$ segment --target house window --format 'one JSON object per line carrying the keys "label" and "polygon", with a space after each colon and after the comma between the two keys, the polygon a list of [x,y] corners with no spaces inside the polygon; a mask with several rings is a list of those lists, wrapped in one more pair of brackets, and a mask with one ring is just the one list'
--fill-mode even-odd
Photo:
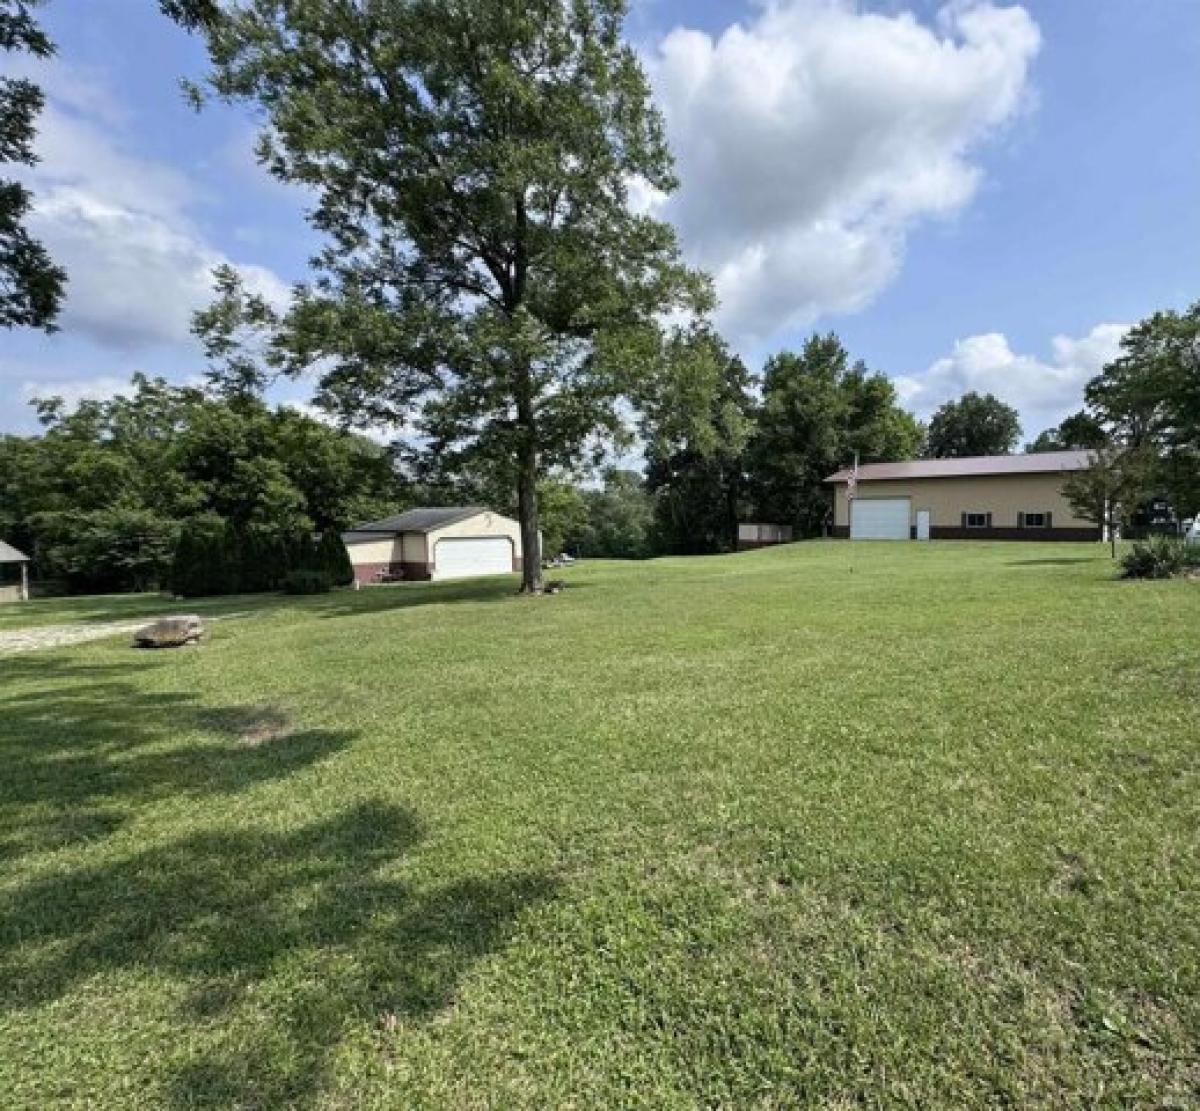
{"label": "house window", "polygon": [[1023,523],[1025,528],[1042,528],[1046,527],[1046,514],[1042,512],[1026,512],[1023,516]]}
{"label": "house window", "polygon": [[968,528],[984,528],[988,527],[988,514],[984,513],[975,513],[969,512],[965,514],[965,526]]}

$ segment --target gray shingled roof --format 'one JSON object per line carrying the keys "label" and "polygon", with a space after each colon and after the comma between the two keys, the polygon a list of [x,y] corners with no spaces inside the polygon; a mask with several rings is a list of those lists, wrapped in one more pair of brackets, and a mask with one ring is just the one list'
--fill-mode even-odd
{"label": "gray shingled roof", "polygon": [[14,547],[0,539],[0,563],[12,563],[29,562],[29,557]]}
{"label": "gray shingled roof", "polygon": [[[858,477],[859,482],[894,480],[1069,472],[1084,470],[1091,465],[1092,452],[1087,450],[1064,451],[1013,455],[913,460],[859,465]],[[846,482],[852,473],[852,468],[845,468],[826,478],[825,482],[836,483]]]}
{"label": "gray shingled roof", "polygon": [[486,507],[475,506],[471,507],[426,507],[413,509],[403,513],[354,527],[349,531],[355,533],[391,533],[414,532],[426,533],[489,511]]}

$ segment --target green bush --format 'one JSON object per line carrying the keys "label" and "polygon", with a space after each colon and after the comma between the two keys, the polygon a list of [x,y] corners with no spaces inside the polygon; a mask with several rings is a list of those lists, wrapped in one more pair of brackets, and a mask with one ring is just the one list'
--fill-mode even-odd
{"label": "green bush", "polygon": [[176,549],[170,579],[171,591],[185,597],[199,597],[230,593],[230,583],[236,584],[237,570],[229,565],[235,557],[227,542],[225,523],[215,516],[198,516],[184,522]]}
{"label": "green bush", "polygon": [[282,575],[280,564],[279,546],[276,537],[250,527],[241,534],[239,548],[240,590],[247,593],[260,593],[278,589]]}
{"label": "green bush", "polygon": [[283,578],[282,587],[283,593],[298,595],[308,595],[326,593],[331,590],[332,584],[329,576],[323,571],[296,569],[288,572]]}
{"label": "green bush", "polygon": [[354,569],[345,545],[338,532],[328,531],[322,535],[318,547],[321,568],[329,577],[331,582],[337,586],[350,585],[354,580]]}
{"label": "green bush", "polygon": [[1200,568],[1200,547],[1190,547],[1179,539],[1167,536],[1155,536],[1147,540],[1135,542],[1121,560],[1123,577],[1131,579],[1165,579],[1180,575],[1194,568]]}

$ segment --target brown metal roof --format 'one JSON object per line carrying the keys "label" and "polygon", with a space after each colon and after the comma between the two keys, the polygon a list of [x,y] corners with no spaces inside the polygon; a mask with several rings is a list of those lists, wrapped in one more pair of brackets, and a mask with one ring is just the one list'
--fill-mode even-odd
{"label": "brown metal roof", "polygon": [[0,539],[0,563],[17,563],[30,562],[29,557],[14,547]]}
{"label": "brown metal roof", "polygon": [[[1064,451],[1010,455],[936,459],[924,459],[859,465],[858,478],[860,482],[912,479],[946,478],[1044,473],[1071,472],[1088,469],[1093,452],[1086,450]],[[826,478],[825,482],[836,483],[846,482],[852,473],[853,468],[845,468]]]}

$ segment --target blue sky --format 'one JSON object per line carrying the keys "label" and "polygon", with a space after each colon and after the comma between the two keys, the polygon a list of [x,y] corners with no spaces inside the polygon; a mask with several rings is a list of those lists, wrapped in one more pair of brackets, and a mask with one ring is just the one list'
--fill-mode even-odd
{"label": "blue sky", "polygon": [[[723,302],[717,323],[753,366],[815,329],[836,329],[855,356],[893,377],[910,405],[921,414],[968,388],[990,389],[1020,408],[1029,437],[1077,405],[1081,385],[1115,350],[1122,328],[1160,307],[1180,307],[1200,297],[1200,8],[1193,0],[1130,0],[850,4],[829,0],[781,0],[773,5],[716,0],[638,0],[628,22],[665,112],[684,187],[672,198],[645,196],[640,202],[676,224],[689,257],[715,274]],[[36,393],[103,397],[138,369],[183,381],[202,372],[202,357],[186,331],[190,313],[206,299],[206,275],[219,260],[237,263],[256,287],[278,299],[301,277],[314,241],[303,221],[304,197],[266,177],[252,159],[253,120],[247,111],[217,105],[197,115],[183,103],[177,80],[203,71],[201,46],[159,15],[153,0],[51,0],[42,11],[60,50],[54,63],[30,66],[51,96],[41,135],[42,164],[30,178],[39,200],[34,226],[69,269],[73,284],[59,334],[9,333],[0,336],[0,430],[32,430],[26,399]],[[278,396],[303,403],[307,387],[291,382]]]}

